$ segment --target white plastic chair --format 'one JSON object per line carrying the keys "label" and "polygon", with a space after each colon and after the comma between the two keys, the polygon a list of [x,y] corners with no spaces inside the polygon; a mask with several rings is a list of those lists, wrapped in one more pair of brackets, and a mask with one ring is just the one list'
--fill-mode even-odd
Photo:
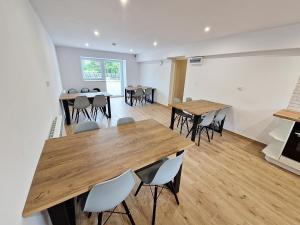
{"label": "white plastic chair", "polygon": [[96,122],[92,121],[88,121],[80,123],[79,123],[75,125],[74,129],[74,133],[76,134],[87,131],[96,130],[101,128],[99,126]]}
{"label": "white plastic chair", "polygon": [[178,205],[179,205],[179,201],[174,187],[173,180],[178,173],[180,169],[183,162],[184,152],[184,150],[181,154],[176,157],[172,159],[163,159],[159,161],[153,165],[137,172],[136,171],[137,176],[141,179],[141,182],[135,194],[136,197],[144,183],[145,184],[151,188],[151,186],[155,186],[153,199],[154,199],[152,219],[152,225],[156,224],[155,223],[156,207],[157,200],[160,193],[158,195],[158,187],[163,187],[161,186],[165,185],[170,189],[173,194]]}
{"label": "white plastic chair", "polygon": [[136,101],[135,104],[136,106],[137,102],[138,101],[140,101],[138,102],[143,103],[144,93],[143,88],[139,87],[135,92],[132,97],[134,97],[132,98]]}
{"label": "white plastic chair", "polygon": [[117,122],[117,126],[123,125],[133,123],[136,121],[131,117],[122,117],[124,118],[119,118]]}
{"label": "white plastic chair", "polygon": [[[117,206],[122,203],[126,213],[132,225],[136,225],[135,224],[125,200],[128,196],[132,190],[135,184],[135,180],[133,172],[129,170],[117,177],[112,179],[96,185],[92,189],[89,193],[86,200],[83,211],[87,213],[98,213],[98,225],[102,225],[102,220],[103,212],[118,213],[114,211]],[[104,224],[109,220],[107,219]],[[111,209],[113,211],[107,211]]]}

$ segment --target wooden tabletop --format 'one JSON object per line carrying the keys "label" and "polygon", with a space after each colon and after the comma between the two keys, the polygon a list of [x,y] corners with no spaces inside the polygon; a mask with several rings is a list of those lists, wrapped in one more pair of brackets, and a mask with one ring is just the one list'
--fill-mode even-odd
{"label": "wooden tabletop", "polygon": [[148,88],[155,89],[155,88],[147,86],[141,86],[137,87],[139,86],[136,86],[132,87],[126,87],[125,89],[129,91],[137,90],[138,88],[147,89]]}
{"label": "wooden tabletop", "polygon": [[46,141],[39,161],[23,211],[23,216],[28,216],[36,212],[41,211],[72,198],[88,191],[96,184],[117,176],[129,169],[137,170],[162,158],[173,154],[193,144],[191,141],[176,133],[154,120],[145,120],[130,124],[116,127],[81,133],[55,139],[50,139]]}
{"label": "wooden tabletop", "polygon": [[87,93],[73,93],[71,94],[67,93],[61,94],[60,98],[58,99],[63,100],[74,100],[76,97],[81,96],[87,96],[89,98],[93,98],[97,95],[103,95],[107,97],[107,96],[111,96],[112,95],[106,92],[89,92]]}
{"label": "wooden tabletop", "polygon": [[300,112],[290,110],[286,109],[282,109],[284,110],[281,110],[273,114],[276,118],[277,117],[290,120],[298,122],[300,122]]}
{"label": "wooden tabletop", "polygon": [[205,114],[209,112],[216,111],[226,108],[231,107],[231,106],[219,103],[209,101],[205,100],[193,100],[195,101],[184,102],[176,104],[173,104],[172,107],[174,107],[178,109],[183,110],[190,113],[194,115],[201,115]]}

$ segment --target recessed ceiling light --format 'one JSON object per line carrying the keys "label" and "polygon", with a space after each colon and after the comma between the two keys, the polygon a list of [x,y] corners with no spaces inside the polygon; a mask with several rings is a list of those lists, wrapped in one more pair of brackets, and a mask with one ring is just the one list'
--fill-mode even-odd
{"label": "recessed ceiling light", "polygon": [[89,43],[85,43],[85,46],[88,47],[89,47]]}
{"label": "recessed ceiling light", "polygon": [[121,4],[124,6],[126,6],[128,2],[128,0],[120,0]]}
{"label": "recessed ceiling light", "polygon": [[210,31],[212,29],[208,26],[207,25],[204,29],[204,30],[206,33]]}
{"label": "recessed ceiling light", "polygon": [[96,36],[100,36],[100,32],[98,30],[94,30],[94,35]]}
{"label": "recessed ceiling light", "polygon": [[157,46],[158,45],[157,41],[154,41],[153,44],[153,46]]}
{"label": "recessed ceiling light", "polygon": [[133,52],[133,49],[128,50],[131,52]]}

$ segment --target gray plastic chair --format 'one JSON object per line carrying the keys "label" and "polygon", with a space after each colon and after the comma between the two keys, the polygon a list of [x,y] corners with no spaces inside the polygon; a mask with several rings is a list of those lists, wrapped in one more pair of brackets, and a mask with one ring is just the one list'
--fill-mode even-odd
{"label": "gray plastic chair", "polygon": [[188,102],[192,101],[192,97],[186,97],[186,102]]}
{"label": "gray plastic chair", "polygon": [[81,93],[86,93],[90,92],[89,88],[82,88],[81,91]]}
{"label": "gray plastic chair", "polygon": [[[118,205],[122,203],[128,217],[132,225],[136,225],[135,224],[125,200],[128,196],[132,190],[135,184],[135,180],[133,172],[129,170],[117,177],[99,184],[92,188],[87,197],[84,207],[83,211],[87,213],[98,213],[98,225],[102,225],[102,217],[104,212],[111,210],[110,213],[119,213],[114,211]],[[104,223],[106,223],[109,218]]]}
{"label": "gray plastic chair", "polygon": [[144,93],[145,104],[147,101],[148,99],[149,101],[151,97],[152,99],[152,88],[146,88],[146,89]]}
{"label": "gray plastic chair", "polygon": [[132,98],[136,101],[135,104],[136,106],[137,102],[138,101],[143,104],[144,92],[142,88],[138,88],[135,92],[132,97],[134,97]]}
{"label": "gray plastic chair", "polygon": [[209,142],[210,142],[210,138],[208,130],[210,129],[212,130],[212,136],[213,134],[213,130],[211,128],[211,126],[213,123],[214,118],[216,114],[216,112],[211,112],[207,114],[206,114],[203,118],[201,122],[199,124],[197,129],[199,134],[198,143],[198,147],[200,144],[200,140],[202,131],[205,129],[206,131],[207,137]]}
{"label": "gray plastic chair", "polygon": [[[75,112],[74,107],[74,100],[69,100],[68,103],[68,105],[72,107],[72,120],[74,116],[74,110]],[[79,93],[78,90],[77,90],[73,88],[69,89],[67,92],[68,94],[72,94]]]}
{"label": "gray plastic chair", "polygon": [[117,122],[117,126],[123,125],[133,123],[136,121],[131,117],[122,117],[124,118],[119,118]]}
{"label": "gray plastic chair", "polygon": [[90,105],[89,99],[85,96],[78,96],[77,98],[76,96],[74,103],[74,108],[76,109],[76,113],[75,120],[78,124],[80,113],[81,112],[83,113],[86,118],[87,116],[90,121],[91,119],[87,110],[87,109]]}
{"label": "gray plastic chair", "polygon": [[101,128],[99,126],[96,122],[92,121],[88,121],[80,123],[79,123],[75,125],[74,129],[74,133],[77,134],[82,132],[96,130]]}
{"label": "gray plastic chair", "polygon": [[222,136],[223,128],[225,122],[226,116],[226,109],[221,109],[223,110],[218,111],[213,121],[212,126],[212,131],[213,131],[212,135],[212,139],[213,139],[213,135],[215,130],[220,133],[220,136]]}
{"label": "gray plastic chair", "polygon": [[136,172],[137,175],[141,180],[140,184],[135,194],[136,197],[140,190],[143,185],[151,186],[155,186],[153,198],[154,202],[153,207],[152,221],[152,225],[155,225],[156,206],[158,195],[158,187],[167,186],[173,194],[178,205],[179,205],[179,201],[174,187],[173,180],[179,171],[183,162],[184,153],[185,154],[183,150],[182,153],[176,157],[172,159],[163,159],[159,161],[153,165],[149,167],[147,167],[143,170]]}
{"label": "gray plastic chair", "polygon": [[106,108],[106,97],[103,95],[96,95],[94,98],[92,105],[92,110],[91,108],[92,117],[93,115],[95,120],[96,120],[98,112],[99,109],[105,116]]}

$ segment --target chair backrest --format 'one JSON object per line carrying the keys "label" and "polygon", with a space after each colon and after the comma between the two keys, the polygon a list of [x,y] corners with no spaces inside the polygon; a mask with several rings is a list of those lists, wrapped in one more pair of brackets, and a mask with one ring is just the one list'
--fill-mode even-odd
{"label": "chair backrest", "polygon": [[88,122],[83,122],[75,125],[74,130],[74,132],[75,134],[87,131],[95,130],[100,129],[99,125],[96,122],[92,121],[86,121]]}
{"label": "chair backrest", "polygon": [[87,108],[90,104],[90,103],[87,97],[85,96],[77,96],[75,99],[74,103],[74,107],[80,109]]}
{"label": "chair backrest", "polygon": [[177,104],[183,102],[178,98],[174,98],[173,101],[174,104]]}
{"label": "chair backrest", "polygon": [[188,102],[192,101],[192,97],[186,97],[186,102]]}
{"label": "chair backrest", "polygon": [[117,122],[117,126],[118,126],[126,124],[133,123],[136,121],[131,117],[122,117],[124,118],[119,118]]}
{"label": "chair backrest", "polygon": [[81,91],[81,93],[86,93],[90,92],[89,88],[82,88]]}
{"label": "chair backrest", "polygon": [[161,185],[166,184],[172,180],[174,179],[174,178],[177,174],[179,170],[181,165],[182,165],[183,159],[185,153],[183,151],[180,155],[172,159],[168,159],[168,160],[164,162],[158,170],[150,184],[153,185]]}
{"label": "chair backrest", "polygon": [[147,95],[151,95],[152,93],[152,88],[146,88],[145,93]]}
{"label": "chair backrest", "polygon": [[221,122],[226,116],[226,111],[227,110],[223,109],[219,111],[218,111],[216,115],[214,120],[217,122]]}
{"label": "chair backrest", "polygon": [[129,85],[126,87],[133,87],[133,85]]}
{"label": "chair backrest", "polygon": [[137,87],[142,87],[142,85],[137,85]]}
{"label": "chair backrest", "polygon": [[106,105],[106,99],[104,95],[96,95],[94,98],[93,102],[93,106],[102,107]]}
{"label": "chair backrest", "polygon": [[200,124],[202,126],[209,126],[213,121],[216,113],[215,111],[213,112],[207,113],[204,117]]}
{"label": "chair backrest", "polygon": [[69,95],[70,94],[74,94],[79,92],[76,90],[77,89],[72,88],[68,90]]}
{"label": "chair backrest", "polygon": [[129,195],[133,188],[135,184],[135,179],[132,171],[129,170],[117,177],[102,183],[96,185],[89,193],[84,208],[84,212],[102,212],[107,210],[112,209],[120,204]]}
{"label": "chair backrest", "polygon": [[102,91],[98,88],[94,88],[93,91],[100,92]]}
{"label": "chair backrest", "polygon": [[138,88],[135,93],[134,96],[141,96],[145,93],[144,92],[142,88]]}

